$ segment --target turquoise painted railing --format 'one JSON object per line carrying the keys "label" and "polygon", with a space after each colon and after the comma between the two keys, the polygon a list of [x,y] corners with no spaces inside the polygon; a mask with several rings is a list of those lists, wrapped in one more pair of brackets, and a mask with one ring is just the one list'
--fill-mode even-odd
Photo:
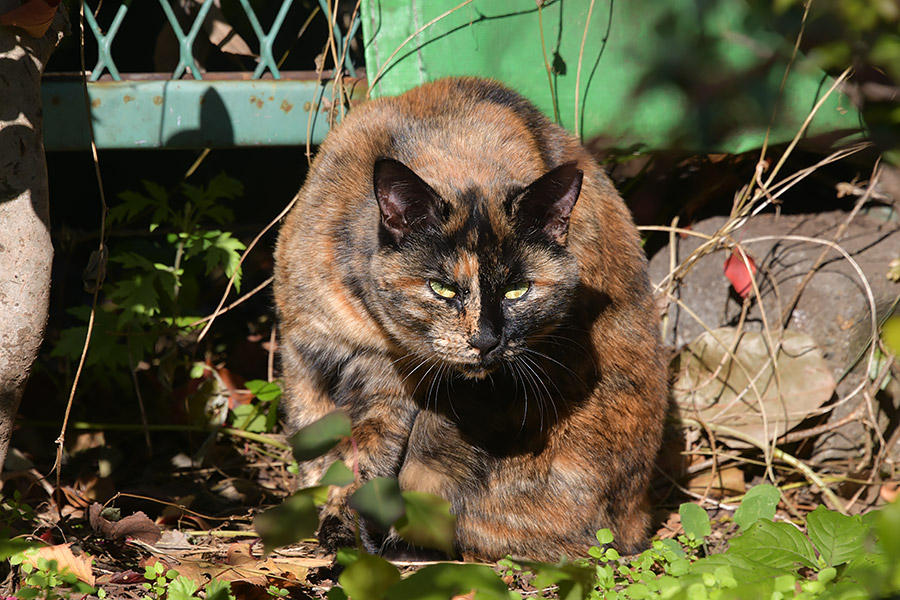
{"label": "turquoise painted railing", "polygon": [[[262,26],[249,0],[238,0],[259,43],[258,61],[254,72],[204,73],[195,60],[192,49],[214,2],[207,0],[201,4],[186,33],[168,0],[158,0],[160,8],[173,31],[178,45],[178,63],[172,73],[121,73],[112,51],[114,40],[129,12],[129,3],[122,2],[105,31],[86,4],[85,21],[97,47],[97,63],[87,77],[88,107],[85,103],[81,77],[45,75],[42,85],[45,143],[48,150],[73,150],[89,148],[90,139],[89,118],[93,124],[94,140],[99,148],[191,148],[317,144],[323,139],[334,116],[330,101],[336,93],[328,71],[320,78],[316,72],[282,72],[272,52],[275,38],[281,30],[294,0],[283,0],[268,32]],[[342,69],[352,98],[362,98],[366,92],[365,79],[354,79],[356,70],[345,44],[356,34],[360,21],[357,15],[345,34],[334,23],[333,34],[336,48],[343,49]],[[330,14],[330,0],[318,0],[324,16]]]}

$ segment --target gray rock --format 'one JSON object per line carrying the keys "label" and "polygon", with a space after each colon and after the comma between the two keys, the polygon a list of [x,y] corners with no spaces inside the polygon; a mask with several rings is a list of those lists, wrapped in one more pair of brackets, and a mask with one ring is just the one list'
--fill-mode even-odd
{"label": "gray rock", "polygon": [[[730,241],[738,243],[755,260],[761,301],[754,299],[745,319],[744,328],[751,331],[763,330],[763,316],[774,336],[781,330],[782,317],[801,282],[826,249],[827,255],[803,289],[786,327],[807,333],[820,345],[839,384],[833,402],[849,395],[866,378],[867,350],[872,334],[872,312],[867,287],[871,292],[878,320],[893,307],[900,292],[900,284],[885,278],[890,261],[900,256],[900,223],[879,221],[859,214],[836,242],[858,266],[865,279],[842,253],[823,244],[797,238],[812,238],[829,243],[849,214],[841,212],[826,212],[809,215],[786,215],[764,214],[753,217],[731,235]],[[670,301],[664,317],[664,340],[678,350],[707,329],[738,325],[743,304],[722,271],[732,245],[719,244],[715,250],[699,259],[675,284],[671,294],[679,301]],[[864,427],[856,421],[816,439],[812,461],[837,458],[853,460],[861,456],[867,443]],[[664,291],[670,278],[670,264],[681,265],[705,240],[696,236],[676,237],[674,247],[664,246],[650,261],[651,282]],[[883,429],[896,422],[899,398],[880,395],[883,413],[878,420]],[[714,217],[692,225],[694,232],[713,234],[727,222],[727,217]],[[834,408],[827,419],[840,419],[850,414],[863,398],[860,394]],[[893,448],[893,457],[900,457],[900,448]]]}

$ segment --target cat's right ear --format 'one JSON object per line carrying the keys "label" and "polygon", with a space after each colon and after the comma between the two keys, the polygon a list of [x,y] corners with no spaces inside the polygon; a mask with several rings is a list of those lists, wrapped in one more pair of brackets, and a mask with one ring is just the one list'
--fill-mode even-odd
{"label": "cat's right ear", "polygon": [[380,158],[375,161],[373,173],[374,190],[381,214],[382,225],[395,243],[399,243],[410,233],[438,226],[440,222],[442,201],[436,192],[407,166],[397,160],[386,158]]}

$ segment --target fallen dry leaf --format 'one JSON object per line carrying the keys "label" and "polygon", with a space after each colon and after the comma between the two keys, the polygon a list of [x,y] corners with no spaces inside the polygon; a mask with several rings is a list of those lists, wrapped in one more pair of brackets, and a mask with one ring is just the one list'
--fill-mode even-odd
{"label": "fallen dry leaf", "polygon": [[287,560],[257,560],[251,557],[247,561],[237,557],[241,555],[241,549],[230,550],[229,559],[236,560],[240,564],[225,564],[213,563],[206,560],[185,557],[178,560],[177,564],[170,564],[161,557],[153,557],[140,566],[148,566],[158,561],[170,568],[177,570],[179,574],[202,584],[211,579],[216,579],[231,582],[243,582],[256,586],[266,586],[272,583],[279,583],[287,580],[301,582],[306,580],[309,568],[303,561]]}
{"label": "fallen dry leaf", "polygon": [[144,513],[140,511],[114,522],[101,516],[102,505],[95,503],[89,508],[89,522],[94,531],[102,535],[107,539],[116,539],[126,536],[130,536],[151,545],[159,541],[161,534],[159,527]]}
{"label": "fallen dry leaf", "polygon": [[39,558],[57,562],[57,571],[73,573],[80,580],[92,586],[95,582],[91,567],[91,558],[85,554],[76,556],[72,553],[69,543],[59,545],[43,547],[33,552],[26,552],[24,561],[36,567]]}
{"label": "fallen dry leaf", "polygon": [[244,543],[233,543],[228,546],[226,557],[227,564],[235,566],[251,563],[256,561],[256,558],[252,556],[250,544]]}
{"label": "fallen dry leaf", "polygon": [[687,345],[675,359],[676,380],[672,387],[672,394],[683,416],[736,430],[737,435],[719,434],[719,441],[737,449],[751,446],[741,435],[763,442],[769,442],[796,426],[831,397],[835,387],[834,377],[821,349],[810,335],[794,330],[782,331],[774,367],[771,360],[771,345],[764,333],[726,327],[705,332]]}
{"label": "fallen dry leaf", "polygon": [[173,550],[190,550],[195,549],[195,545],[191,544],[188,538],[182,531],[176,530],[167,530],[163,532],[161,537],[155,545],[159,549],[172,551]]}
{"label": "fallen dry leaf", "polygon": [[686,486],[690,491],[700,494],[705,494],[712,498],[721,499],[726,497],[742,495],[746,493],[746,487],[743,470],[736,464],[717,469],[714,478],[712,470],[703,472],[691,477]]}

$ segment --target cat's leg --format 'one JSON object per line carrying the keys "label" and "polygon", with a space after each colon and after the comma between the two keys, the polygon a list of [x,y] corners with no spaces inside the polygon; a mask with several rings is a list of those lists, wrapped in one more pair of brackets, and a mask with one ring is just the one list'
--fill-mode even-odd
{"label": "cat's leg", "polygon": [[465,558],[495,560],[507,555],[554,562],[564,555],[570,558],[585,556],[589,547],[596,544],[596,530],[607,527],[614,531],[617,547],[624,551],[638,550],[644,542],[649,521],[645,490],[648,457],[642,452],[628,452],[626,444],[606,444],[595,435],[593,439],[575,423],[564,425],[569,430],[558,437],[551,436],[542,451],[513,453],[505,456],[492,455],[463,435],[452,421],[439,415],[423,411],[417,417],[400,474],[401,488],[435,493],[448,500],[456,517],[456,547]]}
{"label": "cat's leg", "polygon": [[340,360],[318,360],[294,346],[283,349],[283,361],[285,365],[286,398],[290,429],[294,431],[337,409],[343,410],[351,417],[352,437],[344,440],[323,456],[300,464],[300,486],[305,487],[316,485],[327,470],[338,459],[359,474],[357,482],[347,487],[331,487],[326,505],[322,508],[319,539],[325,549],[332,551],[343,545],[355,545],[357,526],[362,541],[369,551],[376,551],[381,545],[381,535],[365,523],[356,523],[347,505],[347,498],[364,482],[375,477],[397,477],[417,408],[410,400],[402,379],[393,367],[389,356],[381,353],[362,351]]}

